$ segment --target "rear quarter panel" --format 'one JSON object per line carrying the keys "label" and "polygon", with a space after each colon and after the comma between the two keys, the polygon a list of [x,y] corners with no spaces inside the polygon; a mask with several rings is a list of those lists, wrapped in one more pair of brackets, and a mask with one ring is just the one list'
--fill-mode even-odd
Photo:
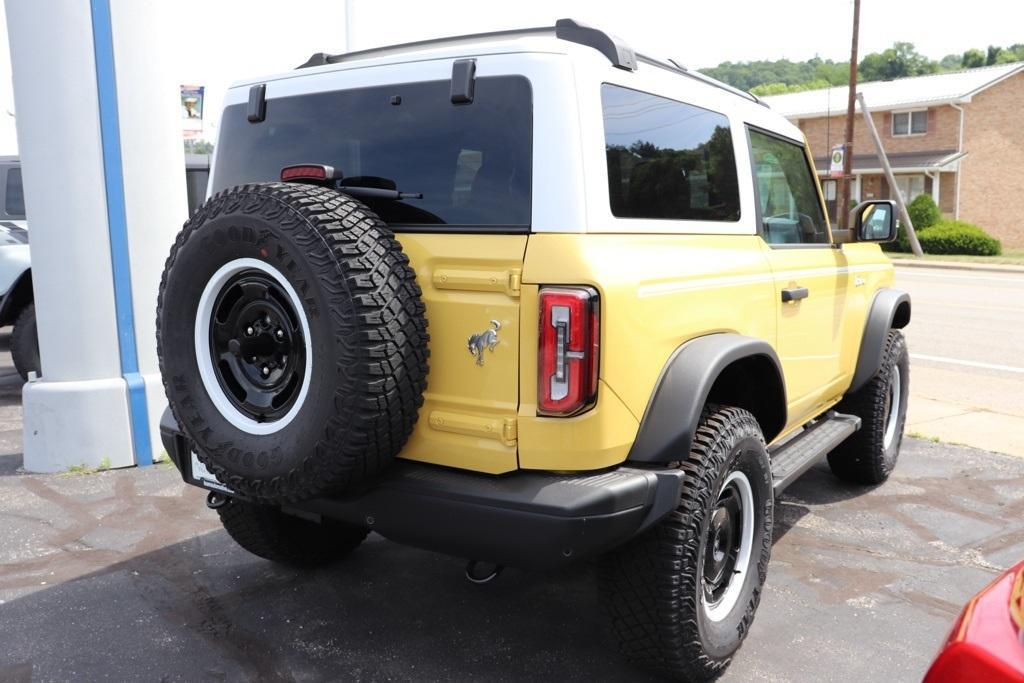
{"label": "rear quarter panel", "polygon": [[626,457],[663,367],[675,349],[690,338],[716,332],[735,332],[775,343],[774,282],[756,235],[535,234],[529,239],[523,277],[524,285],[579,284],[594,286],[601,294],[601,336],[600,383],[597,408],[573,419],[536,417],[536,322],[536,289],[524,290],[520,377],[521,395],[519,425],[520,467],[534,469],[592,469],[616,464]]}

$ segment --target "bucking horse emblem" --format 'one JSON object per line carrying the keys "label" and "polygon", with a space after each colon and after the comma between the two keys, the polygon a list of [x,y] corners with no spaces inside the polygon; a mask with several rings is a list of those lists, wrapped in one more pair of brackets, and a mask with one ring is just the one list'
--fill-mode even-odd
{"label": "bucking horse emblem", "polygon": [[468,350],[476,358],[476,364],[482,366],[484,363],[484,350],[486,349],[493,352],[499,341],[497,333],[501,328],[501,324],[495,320],[490,320],[491,328],[481,333],[470,335],[467,345]]}

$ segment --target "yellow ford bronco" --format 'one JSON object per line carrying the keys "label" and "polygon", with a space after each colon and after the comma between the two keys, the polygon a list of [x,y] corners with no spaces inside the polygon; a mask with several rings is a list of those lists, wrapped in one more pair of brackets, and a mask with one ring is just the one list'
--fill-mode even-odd
{"label": "yellow ford bronco", "polygon": [[543,571],[594,558],[609,629],[627,659],[672,675],[704,680],[722,672],[749,630],[768,569],[775,495],[825,457],[840,479],[875,485],[889,477],[900,449],[908,392],[908,354],[900,329],[910,322],[910,298],[892,287],[893,268],[876,243],[894,238],[895,214],[890,201],[867,202],[854,209],[847,232],[831,230],[810,155],[799,130],[751,96],[677,65],[638,54],[612,36],[566,19],[552,27],[450,38],[339,55],[317,54],[296,71],[236,84],[227,94],[207,200],[184,225],[167,261],[159,295],[158,349],[170,408],[161,425],[164,444],[186,482],[209,489],[208,503],[240,546],[269,560],[308,566],[336,561],[355,550],[368,533],[469,559],[468,576],[487,581],[503,565]]}

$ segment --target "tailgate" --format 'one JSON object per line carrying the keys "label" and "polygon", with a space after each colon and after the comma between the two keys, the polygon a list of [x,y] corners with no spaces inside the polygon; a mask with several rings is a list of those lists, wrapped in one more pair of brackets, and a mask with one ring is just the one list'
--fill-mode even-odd
{"label": "tailgate", "polygon": [[527,235],[404,233],[397,235],[416,272],[423,294],[429,328],[430,367],[427,391],[413,435],[401,453],[402,458],[491,473],[507,472],[517,468],[516,421],[519,389],[520,279],[527,240]]}

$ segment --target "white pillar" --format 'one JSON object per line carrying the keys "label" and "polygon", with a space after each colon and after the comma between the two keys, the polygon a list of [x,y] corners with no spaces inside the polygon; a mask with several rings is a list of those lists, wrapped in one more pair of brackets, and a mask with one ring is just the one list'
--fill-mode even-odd
{"label": "white pillar", "polygon": [[354,26],[355,4],[354,0],[344,0],[345,36],[345,52],[351,52],[355,51],[354,42]]}
{"label": "white pillar", "polygon": [[6,0],[20,153],[23,167],[43,378],[24,387],[24,466],[31,471],[58,471],[77,464],[123,466],[148,463],[160,452],[157,419],[165,404],[155,353],[155,304],[160,273],[170,245],[187,214],[177,84],[168,65],[174,39],[165,13],[170,4],[113,0],[64,0],[54,3],[31,0]]}
{"label": "white pillar", "polygon": [[941,171],[936,171],[933,176],[930,172],[928,175],[932,178],[932,185],[931,196],[936,205],[939,206],[940,198]]}

